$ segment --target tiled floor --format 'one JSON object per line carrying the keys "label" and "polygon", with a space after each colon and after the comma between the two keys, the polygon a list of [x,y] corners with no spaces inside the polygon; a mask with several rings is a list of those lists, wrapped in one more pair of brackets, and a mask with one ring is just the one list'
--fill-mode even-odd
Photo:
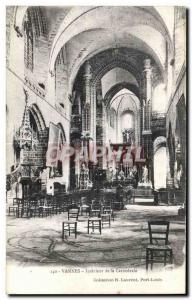
{"label": "tiled floor", "polygon": [[111,228],[103,227],[101,236],[98,232],[87,234],[87,216],[80,216],[77,229],[78,233],[76,240],[73,236],[67,237],[63,242],[61,235],[62,221],[68,217],[66,213],[45,218],[21,218],[7,217],[7,260],[13,264],[25,265],[58,265],[88,267],[93,265],[95,266],[130,267],[145,268],[145,248],[149,241],[148,236],[147,220],[161,218],[171,221],[169,240],[172,246],[174,255],[174,263],[175,267],[182,265],[184,258],[183,252],[185,237],[185,222],[177,217],[178,206],[154,206],[130,205],[125,208],[127,209],[115,213],[115,221],[111,221]]}

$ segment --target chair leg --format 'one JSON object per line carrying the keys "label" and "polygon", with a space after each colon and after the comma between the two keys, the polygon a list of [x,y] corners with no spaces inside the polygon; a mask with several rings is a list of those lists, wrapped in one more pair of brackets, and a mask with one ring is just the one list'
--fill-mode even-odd
{"label": "chair leg", "polygon": [[153,270],[153,259],[154,255],[153,257],[153,252],[151,250],[151,270]]}
{"label": "chair leg", "polygon": [[62,239],[64,239],[64,223],[62,223]]}
{"label": "chair leg", "polygon": [[164,256],[164,266],[166,266],[167,260],[167,251],[165,251]]}
{"label": "chair leg", "polygon": [[77,236],[77,223],[75,223],[75,239]]}
{"label": "chair leg", "polygon": [[171,248],[170,253],[170,263],[173,264],[173,253]]}
{"label": "chair leg", "polygon": [[146,248],[146,269],[148,272],[148,250]]}

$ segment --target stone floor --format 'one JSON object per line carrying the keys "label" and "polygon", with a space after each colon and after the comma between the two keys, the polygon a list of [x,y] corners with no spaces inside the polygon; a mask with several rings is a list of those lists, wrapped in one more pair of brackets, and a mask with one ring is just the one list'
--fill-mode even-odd
{"label": "stone floor", "polygon": [[156,206],[128,205],[125,210],[115,212],[115,219],[111,224],[111,228],[103,227],[101,236],[98,232],[87,234],[87,216],[80,216],[78,224],[78,234],[76,239],[72,236],[62,240],[61,233],[62,221],[68,217],[66,213],[44,218],[17,218],[10,216],[7,217],[7,261],[12,264],[23,266],[36,265],[48,265],[52,266],[60,265],[80,267],[98,266],[107,267],[130,267],[145,268],[145,248],[149,241],[147,223],[148,219],[165,219],[171,221],[169,240],[173,249],[174,259],[174,267],[182,266],[184,259],[185,229],[185,221],[177,217],[178,206]]}

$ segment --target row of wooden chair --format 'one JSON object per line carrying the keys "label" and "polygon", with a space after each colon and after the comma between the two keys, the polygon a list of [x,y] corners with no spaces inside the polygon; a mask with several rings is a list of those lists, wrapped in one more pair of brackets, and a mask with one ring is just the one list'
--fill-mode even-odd
{"label": "row of wooden chair", "polygon": [[[114,215],[112,218],[112,211],[110,208],[110,211],[106,210],[103,210],[101,214],[101,210],[97,211],[97,212],[96,216],[91,215],[91,209],[89,212],[87,221],[87,225],[88,235],[90,232],[91,228],[93,232],[98,229],[100,234],[104,225],[111,226],[111,219],[115,220],[114,219]],[[66,231],[67,232],[69,236],[73,233],[75,234],[75,239],[77,236],[77,227],[80,210],[80,208],[70,208],[68,211],[68,220],[64,220],[62,223],[62,237],[64,240],[65,236]]]}
{"label": "row of wooden chair", "polygon": [[[173,251],[171,246],[170,246],[168,238],[169,234],[170,223],[167,221],[158,220],[154,221],[148,221],[149,239],[149,243],[146,248],[146,269],[147,271],[150,264],[152,270],[154,264],[158,263],[159,264],[164,264],[165,267],[168,264],[173,265]],[[97,217],[88,217],[88,234],[91,228],[93,230],[98,229],[101,235],[101,229],[103,225],[107,223],[110,227],[111,218],[111,214],[106,213],[95,216]],[[69,222],[63,222],[63,226],[67,223],[67,228],[70,236],[70,230],[75,233],[75,239],[77,235],[77,223],[79,215],[79,209],[70,209],[68,212],[68,218]],[[64,237],[64,227],[63,227],[62,236]],[[71,219],[75,219],[75,222],[70,222]]]}
{"label": "row of wooden chair", "polygon": [[[45,217],[60,213],[67,211],[68,215],[68,221],[73,220],[77,223],[79,216],[85,214],[88,218],[88,234],[90,228],[98,228],[101,234],[101,227],[106,221],[110,225],[110,219],[114,220],[114,212],[111,206],[110,202],[105,202],[101,203],[98,198],[91,201],[90,205],[87,205],[86,199],[82,199],[82,200],[79,206],[74,206],[77,205],[71,202],[67,203],[64,201],[55,201],[55,199],[51,197],[48,197],[43,199],[36,199],[30,200],[16,199],[18,198],[13,199],[13,205],[9,207],[9,214],[13,214],[17,217]],[[173,252],[168,240],[170,224],[168,221],[157,220],[153,220],[148,222],[149,237],[149,243],[146,248],[146,269],[148,270],[150,264],[152,269],[154,263],[163,263],[165,266],[173,263]],[[110,218],[105,218],[105,216],[110,216]],[[75,227],[77,231],[77,225],[74,224]],[[67,224],[70,233],[70,228]]]}
{"label": "row of wooden chair", "polygon": [[35,198],[29,199],[19,199],[17,198],[13,199],[13,205],[9,206],[9,207],[8,211],[9,215],[13,215],[16,217],[45,217],[60,213],[61,213],[67,210],[68,206],[66,202],[64,201],[57,201],[53,198],[51,197],[47,197],[49,198],[37,199],[33,199]]}
{"label": "row of wooden chair", "polygon": [[100,198],[96,198],[91,201],[85,197],[83,197],[78,201],[71,197],[69,198],[63,195],[58,197],[47,196],[43,198],[33,197],[25,199],[13,198],[13,204],[9,207],[8,211],[9,215],[13,215],[17,217],[45,217],[67,211],[71,208],[79,208],[80,215],[98,216],[104,213],[110,213],[114,220],[114,213],[112,207],[112,201],[101,201]]}

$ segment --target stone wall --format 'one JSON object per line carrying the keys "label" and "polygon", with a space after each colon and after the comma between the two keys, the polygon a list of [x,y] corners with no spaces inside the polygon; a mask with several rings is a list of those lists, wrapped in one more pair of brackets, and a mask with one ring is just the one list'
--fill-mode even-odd
{"label": "stone wall", "polygon": [[67,95],[68,89],[68,79],[67,66],[66,57],[64,49],[61,49],[60,54],[59,54],[56,62],[55,73],[55,79],[56,97],[56,102],[61,105],[62,105],[63,108],[68,111],[68,99]]}
{"label": "stone wall", "polygon": [[45,90],[46,88],[47,81],[48,67],[49,57],[48,42],[46,37],[42,36],[41,36],[36,39],[35,38],[34,53],[34,76],[36,79],[36,74],[38,74],[38,83],[46,85],[45,86]]}
{"label": "stone wall", "polygon": [[[7,45],[7,74],[6,99],[7,127],[6,145],[7,161],[7,174],[9,174],[11,169],[15,162],[15,156],[13,143],[16,130],[21,126],[25,104],[25,98],[23,88],[27,90],[29,95],[28,104],[30,108],[35,104],[38,108],[44,120],[46,128],[49,128],[50,121],[56,124],[60,123],[64,129],[67,143],[69,142],[69,133],[70,121],[69,117],[70,105],[67,94],[68,93],[66,81],[61,76],[60,81],[61,85],[59,89],[60,91],[64,91],[62,95],[57,94],[55,88],[55,76],[49,73],[49,54],[48,41],[46,35],[42,35],[34,37],[34,54],[34,65],[33,72],[25,68],[24,63],[24,36],[19,36],[13,26],[13,17],[14,7],[8,7],[6,23],[7,37],[6,41]],[[30,154],[32,163],[40,165],[41,164],[45,164],[45,157],[48,137],[47,133],[40,132],[40,142],[37,151]],[[69,163],[65,161],[63,164],[63,176],[60,180],[68,186],[69,178]],[[57,104],[57,97],[67,104],[65,110]]]}
{"label": "stone wall", "polygon": [[14,6],[8,6],[10,7],[6,7],[6,65],[8,68],[9,64],[10,47],[11,39],[11,29],[13,25],[14,17]]}
{"label": "stone wall", "polygon": [[180,73],[180,71],[183,65],[186,61],[186,8],[184,7],[175,7],[175,21],[174,40],[175,62],[174,67],[174,80],[176,84],[176,82]]}
{"label": "stone wall", "polygon": [[[29,88],[21,78],[14,73],[7,69],[7,79],[6,100],[7,124],[6,128],[7,130],[6,143],[7,165],[6,163],[7,171],[9,175],[12,164],[13,166],[15,161],[13,143],[16,130],[20,127],[22,122],[25,105],[25,99],[24,95],[23,88],[27,89],[29,96],[29,104],[30,108],[34,104],[36,104],[44,119],[46,127],[49,127],[50,122],[53,122],[55,124],[61,123],[64,129],[67,143],[69,140],[69,132],[70,120],[57,111],[47,100],[39,96],[34,90]],[[68,187],[69,177],[69,163],[65,161],[63,165],[64,167],[63,173],[64,175],[62,179]],[[45,147],[45,141],[43,137],[44,133],[42,131],[41,148]]]}

